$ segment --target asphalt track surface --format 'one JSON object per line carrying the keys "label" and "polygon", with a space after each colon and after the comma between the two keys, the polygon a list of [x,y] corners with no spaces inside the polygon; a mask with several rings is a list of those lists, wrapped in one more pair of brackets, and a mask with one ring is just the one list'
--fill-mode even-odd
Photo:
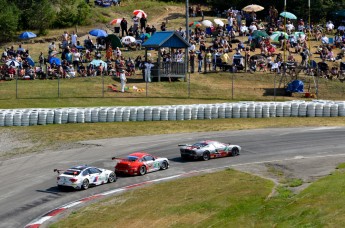
{"label": "asphalt track surface", "polygon": [[[63,151],[51,151],[3,161],[0,162],[1,183],[0,188],[0,227],[9,228],[23,227],[34,219],[51,210],[67,203],[86,197],[106,191],[127,186],[132,184],[175,175],[197,170],[219,167],[244,166],[248,164],[271,161],[277,161],[302,157],[323,156],[341,156],[344,160],[345,146],[345,128],[337,127],[317,127],[313,128],[264,129],[218,132],[193,133],[147,136],[88,141],[81,142],[82,147]],[[75,165],[85,164],[113,169],[115,162],[110,159],[114,156],[120,157],[135,151],[146,151],[157,156],[167,157],[171,163],[168,170],[151,173],[144,176],[128,177],[121,177],[114,183],[91,188],[85,191],[59,191],[56,186],[56,175],[53,171],[54,168],[65,169]],[[180,159],[178,144],[183,143],[191,143],[205,139],[210,139],[233,143],[242,146],[241,156],[215,159],[206,162],[200,161],[184,161]]]}

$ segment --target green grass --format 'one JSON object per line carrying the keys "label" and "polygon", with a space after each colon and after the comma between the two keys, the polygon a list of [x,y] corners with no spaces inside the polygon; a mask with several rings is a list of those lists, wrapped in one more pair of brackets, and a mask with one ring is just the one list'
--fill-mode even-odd
{"label": "green grass", "polygon": [[113,196],[70,214],[68,218],[51,225],[50,228],[69,227],[94,227],[98,226],[107,227],[136,227],[148,224],[152,227],[161,227],[163,223],[165,227],[292,227],[343,227],[345,223],[345,210],[343,206],[345,202],[344,192],[345,188],[345,180],[343,172],[335,172],[334,174],[321,179],[312,184],[306,189],[297,195],[293,194],[288,188],[281,186],[277,188],[277,195],[267,198],[273,187],[273,182],[229,169],[228,170],[154,185],[128,192],[124,194]]}

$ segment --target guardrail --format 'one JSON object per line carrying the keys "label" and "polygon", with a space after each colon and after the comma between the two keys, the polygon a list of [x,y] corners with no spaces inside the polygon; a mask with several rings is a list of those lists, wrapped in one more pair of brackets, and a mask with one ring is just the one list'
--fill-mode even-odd
{"label": "guardrail", "polygon": [[334,101],[317,100],[313,101],[263,102],[248,102],[228,103],[206,104],[179,105],[159,106],[128,106],[106,107],[80,108],[41,108],[37,109],[33,108],[29,109],[0,109],[0,126],[27,126],[53,124],[82,123],[111,122],[144,121],[173,121],[205,119],[234,118],[261,118],[284,117],[330,117],[345,116],[345,101]]}

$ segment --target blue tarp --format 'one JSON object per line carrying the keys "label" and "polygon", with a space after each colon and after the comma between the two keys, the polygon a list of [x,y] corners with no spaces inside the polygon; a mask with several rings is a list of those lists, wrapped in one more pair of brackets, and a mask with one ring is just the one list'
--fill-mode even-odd
{"label": "blue tarp", "polygon": [[291,82],[287,85],[286,91],[289,92],[303,92],[304,90],[304,83],[300,80],[295,80]]}

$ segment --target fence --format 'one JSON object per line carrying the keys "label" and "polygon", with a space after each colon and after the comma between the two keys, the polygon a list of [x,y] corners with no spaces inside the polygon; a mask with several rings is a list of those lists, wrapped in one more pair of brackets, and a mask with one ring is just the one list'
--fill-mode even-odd
{"label": "fence", "polygon": [[[119,79],[109,76],[81,77],[69,79],[39,80],[22,80],[0,81],[0,99],[3,100],[18,98],[18,99],[67,98],[82,98],[89,97],[96,98],[151,97],[174,98],[209,99],[232,100],[265,100],[269,101],[276,100],[283,101],[297,99],[286,94],[284,88],[284,83],[280,83],[284,76],[273,73],[266,73],[260,72],[253,74],[240,72],[234,73],[219,71],[215,73],[201,73],[187,74],[186,82],[183,78],[175,81],[171,77],[172,83],[166,78],[162,78],[162,82],[156,82],[148,83],[144,82],[142,75],[137,70],[137,75],[127,77],[127,92],[122,94],[117,92],[120,88]],[[345,93],[345,87],[343,83],[321,79],[316,82],[314,76],[303,76],[298,78],[305,83],[305,91],[315,95],[314,98],[334,100],[340,100],[344,99]],[[303,94],[294,94],[300,98]]]}

